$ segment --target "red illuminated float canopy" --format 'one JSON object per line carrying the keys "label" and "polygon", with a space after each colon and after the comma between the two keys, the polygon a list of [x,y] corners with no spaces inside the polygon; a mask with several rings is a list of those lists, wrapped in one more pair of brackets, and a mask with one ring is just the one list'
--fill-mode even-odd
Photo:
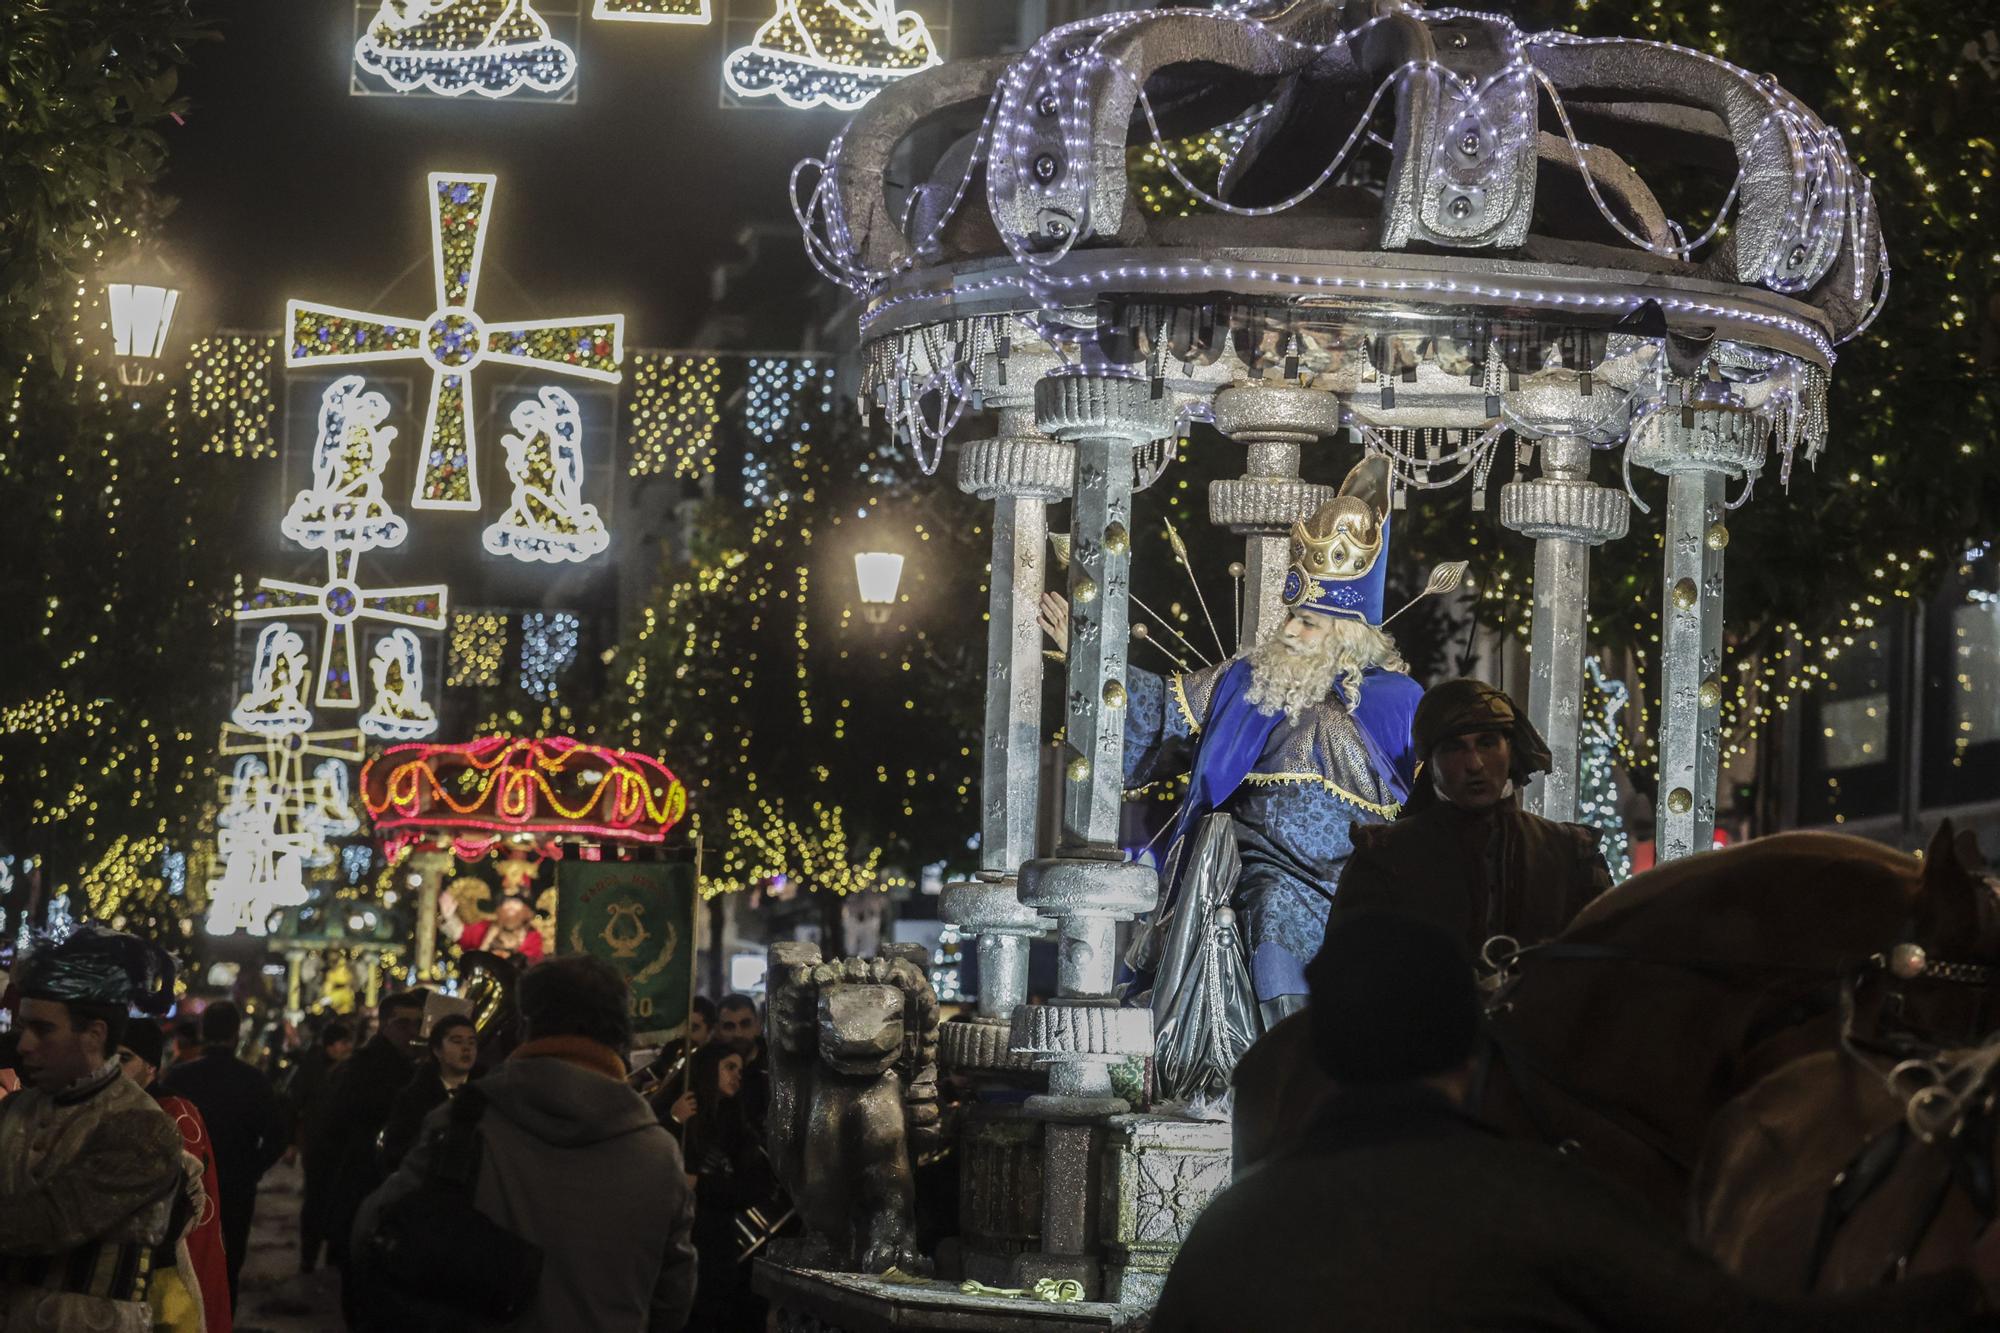
{"label": "red illuminated float canopy", "polygon": [[565,737],[526,739],[493,737],[462,744],[413,743],[391,747],[364,766],[361,791],[378,834],[392,844],[427,833],[449,833],[470,852],[504,838],[528,837],[547,847],[565,838],[618,843],[659,843],[686,812],[686,788],[662,762],[648,756],[584,743]]}

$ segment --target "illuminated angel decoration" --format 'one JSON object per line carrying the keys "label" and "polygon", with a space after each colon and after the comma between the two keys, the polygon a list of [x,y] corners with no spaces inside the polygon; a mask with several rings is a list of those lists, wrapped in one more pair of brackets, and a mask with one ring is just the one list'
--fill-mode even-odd
{"label": "illuminated angel decoration", "polygon": [[224,782],[224,805],[215,818],[218,829],[233,829],[253,826],[259,818],[263,800],[272,793],[268,767],[262,759],[246,755],[237,760],[231,777]]}
{"label": "illuminated angel decoration", "polygon": [[258,760],[245,758],[237,763],[237,777],[223,816],[218,818],[217,851],[224,873],[207,884],[211,898],[205,926],[211,935],[225,936],[240,931],[257,937],[267,934],[270,915],[280,908],[304,904],[308,896],[302,878],[311,835],[283,830],[282,799]]}
{"label": "illuminated angel decoration", "polygon": [[724,63],[724,83],[741,97],[775,96],[786,105],[800,109],[823,105],[845,110],[857,109],[890,83],[941,62],[935,43],[922,18],[912,11],[898,11],[893,0],[779,0],[777,12],[759,27],[751,43],[732,52]]}
{"label": "illuminated angel decoration", "polygon": [[285,536],[307,548],[362,551],[400,545],[407,535],[407,523],[386,501],[381,480],[397,429],[381,425],[391,406],[380,392],[364,392],[365,380],[361,375],[347,375],[335,381],[322,395],[313,465],[313,485],[299,493],[281,524]]}
{"label": "illuminated angel decoration", "polygon": [[372,705],[359,719],[359,728],[368,735],[387,740],[415,740],[435,733],[438,723],[434,709],[423,697],[424,678],[421,643],[414,632],[405,628],[394,630],[376,644],[370,668],[374,689]]}
{"label": "illuminated angel decoration", "polygon": [[575,76],[578,61],[571,47],[553,37],[548,25],[529,0],[384,0],[354,49],[356,66],[402,92],[422,90],[453,98],[471,90],[486,98],[500,98],[524,87],[547,95],[563,90]]}
{"label": "illuminated angel decoration", "polygon": [[347,764],[339,759],[324,759],[316,767],[309,783],[300,822],[315,844],[304,858],[304,865],[315,867],[332,863],[335,853],[330,845],[333,840],[353,835],[360,829],[360,818],[354,807],[352,775]]}
{"label": "illuminated angel decoration", "polygon": [[258,636],[251,688],[240,697],[230,717],[240,727],[266,735],[283,735],[305,730],[314,719],[302,696],[307,677],[306,658],[302,637],[281,622],[266,626]]}
{"label": "illuminated angel decoration", "polygon": [[507,471],[515,486],[508,510],[484,531],[483,542],[487,551],[527,561],[584,561],[606,549],[609,534],[595,506],[582,500],[581,418],[575,399],[563,389],[543,387],[536,398],[518,403],[509,417],[516,433],[502,437]]}

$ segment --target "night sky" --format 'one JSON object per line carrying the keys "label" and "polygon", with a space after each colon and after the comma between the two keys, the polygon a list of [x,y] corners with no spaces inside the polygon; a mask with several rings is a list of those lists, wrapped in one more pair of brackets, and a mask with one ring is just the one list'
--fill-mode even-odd
{"label": "night sky", "polygon": [[[170,130],[171,168],[163,187],[181,201],[167,228],[170,251],[194,297],[192,335],[217,327],[276,331],[288,296],[399,315],[422,316],[432,307],[424,178],[433,169],[493,172],[499,180],[478,306],[488,320],[624,312],[628,346],[675,347],[689,339],[707,304],[710,268],[739,254],[734,238],[744,223],[789,221],[785,178],[796,159],[820,153],[845,119],[843,113],[719,106],[727,0],[717,0],[718,22],[707,27],[570,20],[580,60],[575,104],[350,95],[354,0],[231,0],[207,7],[219,16],[224,40],[200,47],[183,85],[194,104],[184,127]],[[565,7],[588,9],[590,0],[550,0],[551,17]],[[789,254],[785,281],[800,281]]]}

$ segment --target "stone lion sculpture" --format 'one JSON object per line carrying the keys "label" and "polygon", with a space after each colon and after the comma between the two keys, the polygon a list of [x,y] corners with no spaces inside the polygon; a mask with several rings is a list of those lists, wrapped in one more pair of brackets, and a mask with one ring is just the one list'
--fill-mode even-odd
{"label": "stone lion sculpture", "polygon": [[914,1163],[938,1134],[937,1077],[938,1001],[921,964],[896,946],[885,946],[880,957],[822,961],[816,944],[785,942],[770,949],[769,1004],[773,1080],[768,1130],[772,1160],[811,1236],[800,1263],[843,1271],[879,1273],[892,1266],[913,1274],[929,1267],[914,1245]]}

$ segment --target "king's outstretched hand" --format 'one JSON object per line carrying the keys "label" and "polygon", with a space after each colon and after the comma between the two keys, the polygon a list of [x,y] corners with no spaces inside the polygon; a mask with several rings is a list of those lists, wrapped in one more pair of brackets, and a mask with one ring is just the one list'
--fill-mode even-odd
{"label": "king's outstretched hand", "polygon": [[1038,623],[1059,650],[1066,653],[1069,639],[1069,603],[1061,594],[1046,590],[1040,599],[1038,611]]}

